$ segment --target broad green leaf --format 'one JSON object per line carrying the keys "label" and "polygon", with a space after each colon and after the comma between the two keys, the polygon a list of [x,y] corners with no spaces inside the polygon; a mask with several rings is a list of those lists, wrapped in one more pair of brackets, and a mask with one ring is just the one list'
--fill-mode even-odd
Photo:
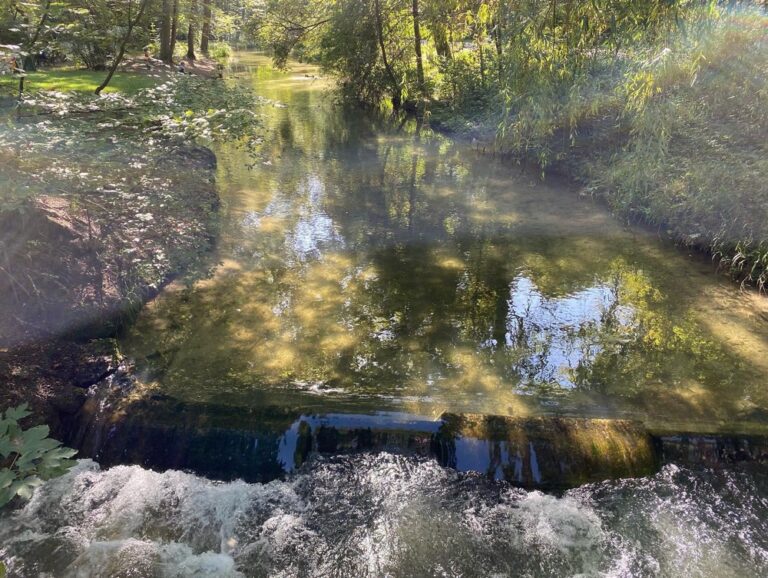
{"label": "broad green leaf", "polygon": [[16,407],[7,409],[5,413],[6,418],[15,421],[19,421],[24,418],[30,415],[31,413],[28,409],[28,403],[24,403]]}
{"label": "broad green leaf", "polygon": [[14,473],[8,468],[3,468],[5,469],[0,470],[0,489],[8,488],[12,484],[16,477]]}
{"label": "broad green leaf", "polygon": [[12,443],[12,438],[7,435],[0,435],[0,457],[6,458],[10,456],[15,451],[14,447],[15,447]]}
{"label": "broad green leaf", "polygon": [[61,443],[49,437],[49,426],[43,425],[24,430],[19,427],[18,420],[29,415],[25,406],[6,411],[7,417],[2,421],[0,434],[0,456],[7,458],[13,457],[11,466],[0,470],[0,507],[6,505],[17,495],[26,500],[32,496],[33,490],[47,480],[65,473],[76,463],[70,459],[77,453],[74,449],[61,447]]}
{"label": "broad green leaf", "polygon": [[22,434],[22,441],[25,446],[34,444],[43,440],[49,435],[49,427],[46,425],[41,425],[25,430]]}

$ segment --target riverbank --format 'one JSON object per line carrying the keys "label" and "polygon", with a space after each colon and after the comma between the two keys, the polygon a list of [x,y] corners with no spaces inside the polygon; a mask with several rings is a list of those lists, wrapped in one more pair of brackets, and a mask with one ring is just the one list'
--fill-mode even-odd
{"label": "riverbank", "polygon": [[216,157],[207,148],[185,145],[164,153],[160,166],[146,167],[141,179],[109,184],[106,179],[94,189],[63,191],[57,196],[33,196],[0,213],[2,273],[0,277],[0,292],[5,296],[0,305],[0,406],[7,407],[29,401],[37,420],[48,422],[56,432],[66,416],[74,414],[85,400],[85,390],[116,370],[121,358],[114,337],[123,325],[128,324],[142,305],[174,278],[202,272],[201,263],[215,242],[218,197],[215,185]]}
{"label": "riverbank", "polygon": [[737,11],[693,22],[688,30],[676,32],[648,44],[609,55],[596,52],[589,61],[589,67],[558,76],[558,70],[538,70],[530,80],[508,79],[517,89],[506,99],[500,94],[462,107],[439,105],[430,118],[432,126],[474,139],[480,149],[540,165],[543,173],[559,173],[573,180],[585,194],[603,198],[618,217],[667,230],[675,242],[710,255],[737,279],[762,289],[768,279],[768,164],[768,113],[765,102],[768,62],[768,18],[756,12]]}
{"label": "riverbank", "polygon": [[219,201],[215,180],[216,158],[212,150],[198,144],[229,138],[252,151],[252,142],[258,140],[258,100],[251,91],[200,76],[181,74],[146,79],[153,87],[98,96],[72,88],[68,92],[39,91],[25,95],[0,129],[0,294],[0,379],[3,383],[1,406],[30,401],[39,421],[48,421],[56,432],[62,421],[59,410],[71,415],[85,398],[82,391],[115,369],[120,360],[114,342],[109,341],[133,319],[140,307],[173,278],[193,279],[208,272],[205,262],[216,239]]}
{"label": "riverbank", "polygon": [[[196,59],[182,58],[173,66],[153,58],[148,60],[140,56],[131,56],[124,59],[110,83],[104,90],[104,94],[117,94],[132,95],[142,90],[152,88],[179,75],[182,68],[185,74],[207,79],[217,79],[220,75],[219,63],[214,59],[202,57]],[[56,91],[66,93],[83,93],[92,94],[105,78],[107,72],[98,70],[93,70],[71,66],[44,67],[24,74],[24,93],[33,93],[39,91]],[[0,98],[18,96],[19,76],[12,74],[0,74]]]}

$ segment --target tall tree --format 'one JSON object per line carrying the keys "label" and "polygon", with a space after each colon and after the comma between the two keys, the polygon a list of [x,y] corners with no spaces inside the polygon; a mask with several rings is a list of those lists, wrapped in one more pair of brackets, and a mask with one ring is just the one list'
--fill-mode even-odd
{"label": "tall tree", "polygon": [[173,13],[171,29],[170,42],[170,51],[171,63],[174,53],[175,55],[175,49],[178,31],[179,15],[179,0],[173,0]]}
{"label": "tall tree", "polygon": [[197,14],[197,4],[195,0],[193,0],[190,5],[187,39],[187,50],[186,57],[191,60],[196,60],[195,49],[195,22]]}
{"label": "tall tree", "polygon": [[192,60],[196,60],[195,47],[194,48],[195,41],[195,33],[194,26],[192,22],[188,23],[187,44],[187,49],[186,58]]}
{"label": "tall tree", "polygon": [[26,46],[27,57],[25,58],[24,67],[28,70],[35,70],[37,63],[34,50],[44,28],[50,16],[52,0],[46,0],[41,17],[38,24],[35,28],[34,32]]}
{"label": "tall tree", "polygon": [[384,34],[381,9],[380,0],[374,0],[375,20],[378,44],[380,48],[382,60],[386,73],[390,80],[392,93],[392,103],[395,110],[400,109],[402,102],[402,88],[399,81],[392,68],[389,61],[384,41]]}
{"label": "tall tree", "polygon": [[162,9],[160,28],[159,34],[160,52],[159,56],[162,61],[168,63],[172,63],[173,54],[172,45],[172,29],[173,13],[172,0],[162,0],[161,11]]}
{"label": "tall tree", "polygon": [[201,33],[200,48],[201,52],[207,57],[209,53],[209,43],[211,35],[211,23],[212,19],[211,0],[202,0],[203,12],[203,17]]}
{"label": "tall tree", "polygon": [[412,11],[415,49],[417,70],[417,79],[420,96],[423,97],[425,93],[425,83],[422,52],[422,42],[420,26],[419,0],[412,0]]}

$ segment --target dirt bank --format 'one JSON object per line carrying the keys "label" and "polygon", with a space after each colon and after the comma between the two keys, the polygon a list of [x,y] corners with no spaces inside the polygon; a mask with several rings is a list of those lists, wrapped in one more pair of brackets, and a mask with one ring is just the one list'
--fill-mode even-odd
{"label": "dirt bank", "polygon": [[133,57],[124,60],[120,67],[122,71],[152,75],[159,75],[172,76],[183,70],[185,74],[189,74],[211,79],[220,78],[221,70],[218,64],[215,60],[203,57],[192,60],[186,57],[181,59],[173,66],[165,63],[155,58]]}
{"label": "dirt bank", "polygon": [[203,260],[214,242],[218,201],[214,180],[216,158],[210,150],[200,147],[178,147],[163,158],[163,173],[179,175],[170,179],[139,178],[117,187],[109,184],[75,194],[37,195],[0,214],[0,409],[29,401],[39,420],[49,422],[55,430],[85,401],[85,390],[116,369],[120,357],[112,338],[165,283],[181,275],[204,271]]}

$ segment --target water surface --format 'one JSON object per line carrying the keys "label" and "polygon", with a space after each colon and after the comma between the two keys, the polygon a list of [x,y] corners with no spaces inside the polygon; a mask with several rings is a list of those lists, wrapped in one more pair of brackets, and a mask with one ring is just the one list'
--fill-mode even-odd
{"label": "water surface", "polygon": [[686,255],[653,232],[622,225],[596,202],[553,178],[548,180],[436,134],[412,121],[337,106],[327,83],[313,67],[294,64],[289,72],[275,72],[262,55],[240,54],[237,77],[273,102],[263,108],[266,138],[259,159],[234,146],[220,148],[218,180],[224,205],[215,274],[190,288],[174,287],[145,310],[123,345],[148,384],[181,401],[248,407],[294,408],[298,413],[393,411],[435,416],[445,411],[526,415],[553,414],[633,417],[661,429],[763,431],[768,420],[768,306],[765,299],[739,289],[716,273],[713,264]]}

